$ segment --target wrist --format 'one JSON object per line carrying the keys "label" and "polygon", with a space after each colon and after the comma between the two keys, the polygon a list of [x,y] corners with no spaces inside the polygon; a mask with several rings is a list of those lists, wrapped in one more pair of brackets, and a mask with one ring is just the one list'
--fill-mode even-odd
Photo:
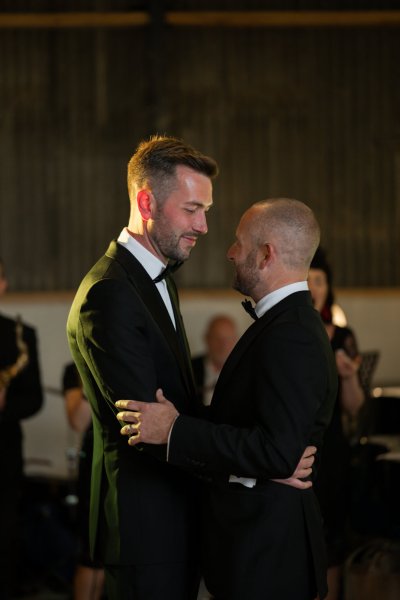
{"label": "wrist", "polygon": [[349,381],[357,379],[357,372],[353,372],[353,373],[342,375],[340,376],[343,382],[344,381]]}

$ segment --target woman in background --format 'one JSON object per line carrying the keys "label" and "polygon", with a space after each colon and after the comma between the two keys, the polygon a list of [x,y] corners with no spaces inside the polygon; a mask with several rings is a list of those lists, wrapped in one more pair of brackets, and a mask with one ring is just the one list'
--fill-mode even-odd
{"label": "woman in background", "polygon": [[321,463],[317,480],[314,487],[319,500],[324,521],[328,558],[328,592],[327,600],[339,600],[341,591],[342,567],[347,553],[346,528],[350,498],[348,485],[351,449],[347,424],[355,420],[365,400],[365,394],[360,382],[358,371],[361,361],[354,334],[350,328],[336,325],[332,317],[332,309],[334,301],[332,285],[332,272],[322,249],[318,248],[310,267],[308,283],[315,307],[320,313],[325,325],[335,355],[339,378],[339,390],[331,422],[325,434]]}

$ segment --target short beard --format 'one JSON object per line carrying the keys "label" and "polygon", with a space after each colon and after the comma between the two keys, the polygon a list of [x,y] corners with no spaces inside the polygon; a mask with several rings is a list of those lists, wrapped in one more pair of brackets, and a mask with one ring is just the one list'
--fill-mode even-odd
{"label": "short beard", "polygon": [[168,236],[162,235],[158,236],[157,232],[152,235],[152,239],[156,246],[163,256],[173,261],[186,261],[189,257],[190,251],[185,253],[179,246],[179,237],[172,233]]}
{"label": "short beard", "polygon": [[252,250],[249,254],[246,259],[241,265],[237,266],[233,282],[233,288],[243,294],[252,297],[252,293],[259,282],[260,278],[255,265],[256,250]]}
{"label": "short beard", "polygon": [[191,248],[184,252],[179,246],[181,236],[172,231],[168,220],[164,216],[162,209],[159,207],[154,217],[154,222],[150,237],[155,248],[159,252],[166,258],[173,261],[186,261],[189,257]]}
{"label": "short beard", "polygon": [[233,289],[238,291],[243,295],[252,297],[252,291],[258,282],[258,278],[254,278],[253,282],[248,280],[249,279],[244,280],[236,275],[232,285]]}

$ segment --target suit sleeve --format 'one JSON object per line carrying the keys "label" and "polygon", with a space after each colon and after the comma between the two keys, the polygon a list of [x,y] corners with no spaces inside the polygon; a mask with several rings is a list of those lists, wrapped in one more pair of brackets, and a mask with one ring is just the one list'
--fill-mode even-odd
{"label": "suit sleeve", "polygon": [[[77,344],[104,401],[115,415],[118,411],[114,403],[119,399],[135,399],[146,402],[154,402],[157,388],[161,386],[170,389],[170,393],[174,393],[169,384],[174,377],[179,378],[179,373],[173,373],[174,366],[169,363],[157,369],[156,361],[172,361],[171,352],[164,337],[159,331],[138,295],[137,297],[125,282],[110,279],[100,281],[92,287],[78,317],[77,336]],[[159,446],[140,444],[136,449],[143,450],[160,460],[165,460],[166,446]],[[160,370],[167,375],[163,381],[158,380]],[[103,421],[105,416],[102,411],[97,417]],[[116,418],[114,427],[119,427]]]}
{"label": "suit sleeve", "polygon": [[[232,375],[232,379],[218,394],[232,394],[232,401],[240,406],[244,425],[224,423],[216,424],[183,416],[178,417],[171,433],[169,451],[169,462],[199,472],[213,472],[227,477],[231,474],[266,479],[291,476],[306,446],[311,442],[318,442],[313,436],[313,432],[327,423],[318,424],[318,414],[321,404],[326,400],[329,383],[327,357],[322,356],[321,345],[313,334],[302,326],[291,323],[271,330],[252,348]],[[224,399],[225,403],[230,401],[229,397]],[[241,390],[240,396],[236,390]]]}
{"label": "suit sleeve", "polygon": [[89,292],[87,300],[83,305],[79,317],[77,340],[79,348],[103,396],[113,411],[118,412],[114,405],[116,399],[133,398],[143,401],[154,401],[157,382],[155,367],[149,337],[149,331],[144,314],[144,309],[128,290],[126,284],[111,279],[98,282]]}

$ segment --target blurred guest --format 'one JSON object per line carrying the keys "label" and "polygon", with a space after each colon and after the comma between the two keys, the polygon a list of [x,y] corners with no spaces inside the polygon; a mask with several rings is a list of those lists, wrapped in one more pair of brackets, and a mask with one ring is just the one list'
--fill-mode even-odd
{"label": "blurred guest", "polygon": [[104,582],[104,575],[101,563],[91,560],[89,548],[89,515],[91,470],[93,451],[93,439],[92,418],[90,406],[84,394],[81,379],[74,363],[70,363],[65,368],[63,376],[63,392],[68,422],[72,429],[83,435],[82,444],[80,454],[77,493],[79,501],[78,506],[79,556],[74,576],[73,595],[73,600],[97,600],[102,597]]}
{"label": "blurred guest", "polygon": [[[8,598],[16,584],[16,568],[18,557],[18,551],[20,504],[23,480],[23,437],[20,421],[31,416],[40,410],[43,400],[41,381],[39,369],[35,330],[22,323],[19,318],[15,320],[0,314],[0,476],[1,480],[0,495],[0,600]],[[3,262],[0,258],[0,297],[4,294],[7,288],[7,281]]]}
{"label": "blurred guest", "polygon": [[210,404],[216,382],[226,359],[235,345],[238,339],[238,335],[235,321],[230,316],[224,315],[217,315],[210,320],[207,327],[204,338],[206,346],[206,353],[192,359],[192,363],[198,396],[202,403],[207,406]]}
{"label": "blurred guest", "polygon": [[322,454],[322,461],[315,489],[319,499],[324,520],[328,557],[328,600],[340,599],[341,574],[347,548],[345,531],[348,515],[349,496],[348,483],[351,448],[345,425],[348,420],[356,418],[365,400],[365,395],[361,385],[358,372],[361,361],[354,334],[350,328],[334,325],[332,318],[332,308],[334,301],[332,282],[332,272],[323,250],[319,247],[310,265],[308,283],[315,307],[320,312],[336,358],[336,363],[339,376],[339,390],[331,422],[326,432]]}

